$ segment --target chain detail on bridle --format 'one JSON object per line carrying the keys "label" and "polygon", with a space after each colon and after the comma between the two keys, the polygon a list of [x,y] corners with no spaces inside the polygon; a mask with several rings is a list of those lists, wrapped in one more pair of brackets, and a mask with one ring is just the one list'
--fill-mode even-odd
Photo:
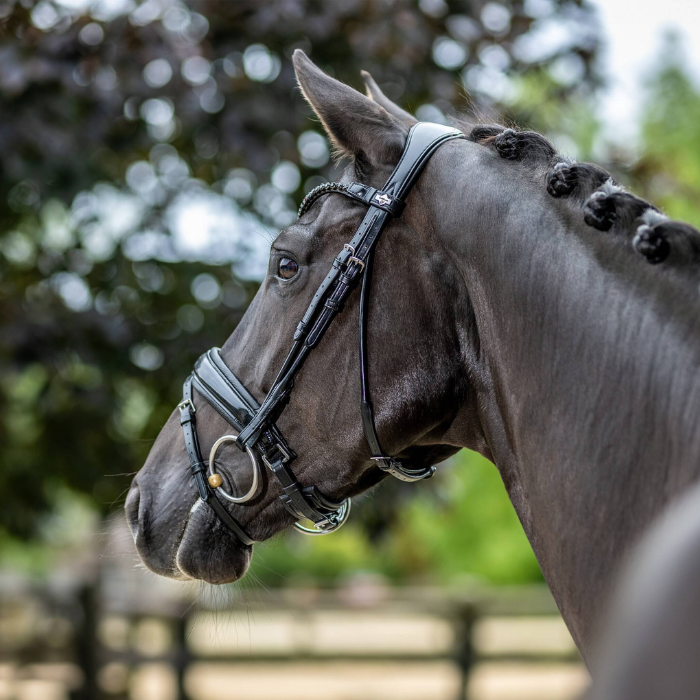
{"label": "chain detail on bridle", "polygon": [[[412,468],[385,454],[381,447],[374,420],[368,380],[367,320],[373,258],[377,241],[391,219],[400,216],[405,206],[404,199],[417,180],[426,162],[439,146],[449,140],[464,137],[457,129],[430,123],[418,123],[410,130],[402,156],[382,191],[360,183],[325,183],[308,192],[299,209],[300,218],[322,194],[335,192],[361,203],[368,209],[354,236],[336,256],[328,273],[316,291],[294,334],[292,345],[266,397],[260,405],[221,359],[218,348],[213,348],[199,358],[192,373],[185,381],[180,411],[190,465],[201,500],[210,505],[223,524],[247,546],[254,542],[226,509],[216,493],[225,481],[213,463],[218,447],[226,442],[233,442],[249,455],[254,473],[253,485],[245,496],[235,497],[221,490],[227,501],[243,504],[255,497],[259,480],[257,455],[278,480],[282,491],[279,499],[297,521],[306,519],[313,522],[314,528],[303,527],[298,521],[294,526],[307,534],[327,534],[342,526],[350,512],[350,498],[338,503],[325,497],[315,485],[302,486],[289,467],[296,457],[275,423],[289,401],[297,375],[311,351],[316,347],[360,280],[362,284],[359,319],[359,342],[361,385],[360,407],[363,427],[372,460],[378,468],[404,481],[417,481],[432,476],[433,466]],[[212,449],[208,465],[203,460],[197,437],[193,388],[233,427],[236,433],[219,438]]]}
{"label": "chain detail on bridle", "polygon": [[304,214],[312,205],[317,198],[325,194],[332,192],[342,192],[344,193],[348,191],[348,184],[337,182],[326,182],[315,187],[307,193],[300,205],[298,211],[298,218],[301,218]]}

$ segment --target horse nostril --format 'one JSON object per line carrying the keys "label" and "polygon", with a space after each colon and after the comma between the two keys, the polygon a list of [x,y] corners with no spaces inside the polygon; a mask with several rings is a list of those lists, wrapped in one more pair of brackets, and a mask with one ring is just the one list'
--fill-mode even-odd
{"label": "horse nostril", "polygon": [[139,517],[140,491],[138,484],[134,478],[127,497],[125,505],[126,518],[134,540],[135,542],[138,534]]}

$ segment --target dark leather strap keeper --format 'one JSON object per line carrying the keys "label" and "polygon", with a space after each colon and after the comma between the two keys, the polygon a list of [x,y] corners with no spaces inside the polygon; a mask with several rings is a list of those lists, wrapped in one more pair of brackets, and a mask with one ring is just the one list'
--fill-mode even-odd
{"label": "dark leather strap keeper", "polygon": [[367,206],[372,206],[377,207],[386,211],[394,217],[399,217],[402,213],[405,207],[405,203],[401,200],[394,196],[381,190],[359,183],[351,183],[348,189],[350,194]]}

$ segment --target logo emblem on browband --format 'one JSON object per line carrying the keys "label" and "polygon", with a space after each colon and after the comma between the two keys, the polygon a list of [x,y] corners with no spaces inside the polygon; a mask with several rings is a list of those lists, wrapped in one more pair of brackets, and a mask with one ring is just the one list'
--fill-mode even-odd
{"label": "logo emblem on browband", "polygon": [[391,199],[388,195],[381,193],[383,194],[375,194],[374,201],[378,204],[382,206],[387,206],[391,203]]}

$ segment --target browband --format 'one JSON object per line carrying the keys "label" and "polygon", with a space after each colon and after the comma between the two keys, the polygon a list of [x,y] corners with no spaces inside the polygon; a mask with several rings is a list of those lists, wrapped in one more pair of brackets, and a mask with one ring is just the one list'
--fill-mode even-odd
{"label": "browband", "polygon": [[375,188],[359,183],[328,182],[320,185],[311,190],[305,197],[298,210],[298,219],[304,214],[320,196],[333,192],[342,194],[367,206],[374,206],[384,210],[395,217],[399,217],[405,208],[405,203],[401,200]]}
{"label": "browband", "polygon": [[[350,509],[350,499],[337,504],[323,496],[315,486],[302,486],[289,468],[296,456],[276,426],[277,419],[288,402],[297,375],[310,352],[320,341],[361,277],[362,283],[359,318],[359,343],[361,378],[361,408],[362,422],[372,459],[380,469],[404,481],[416,481],[433,475],[434,467],[411,469],[385,454],[381,448],[374,421],[368,381],[367,332],[368,303],[375,246],[383,230],[392,217],[399,217],[405,208],[405,199],[431,155],[446,141],[464,137],[460,131],[440,124],[418,123],[411,128],[399,162],[382,190],[358,183],[326,183],[308,192],[299,209],[300,218],[323,194],[338,193],[364,204],[368,209],[354,236],[336,256],[329,271],[314,295],[295,331],[291,348],[267,395],[260,405],[220,358],[219,348],[213,348],[200,357],[183,387],[183,400],[179,405],[190,466],[202,501],[211,506],[224,525],[248,546],[254,542],[229,513],[215,493],[223,479],[202,458],[196,432],[193,387],[239,434],[228,438],[252,456],[255,449],[282,486],[281,501],[297,520],[307,519],[315,523],[313,529],[295,525],[308,534],[326,534],[340,527],[346,520]],[[208,468],[211,473],[209,479],[204,478]]]}

